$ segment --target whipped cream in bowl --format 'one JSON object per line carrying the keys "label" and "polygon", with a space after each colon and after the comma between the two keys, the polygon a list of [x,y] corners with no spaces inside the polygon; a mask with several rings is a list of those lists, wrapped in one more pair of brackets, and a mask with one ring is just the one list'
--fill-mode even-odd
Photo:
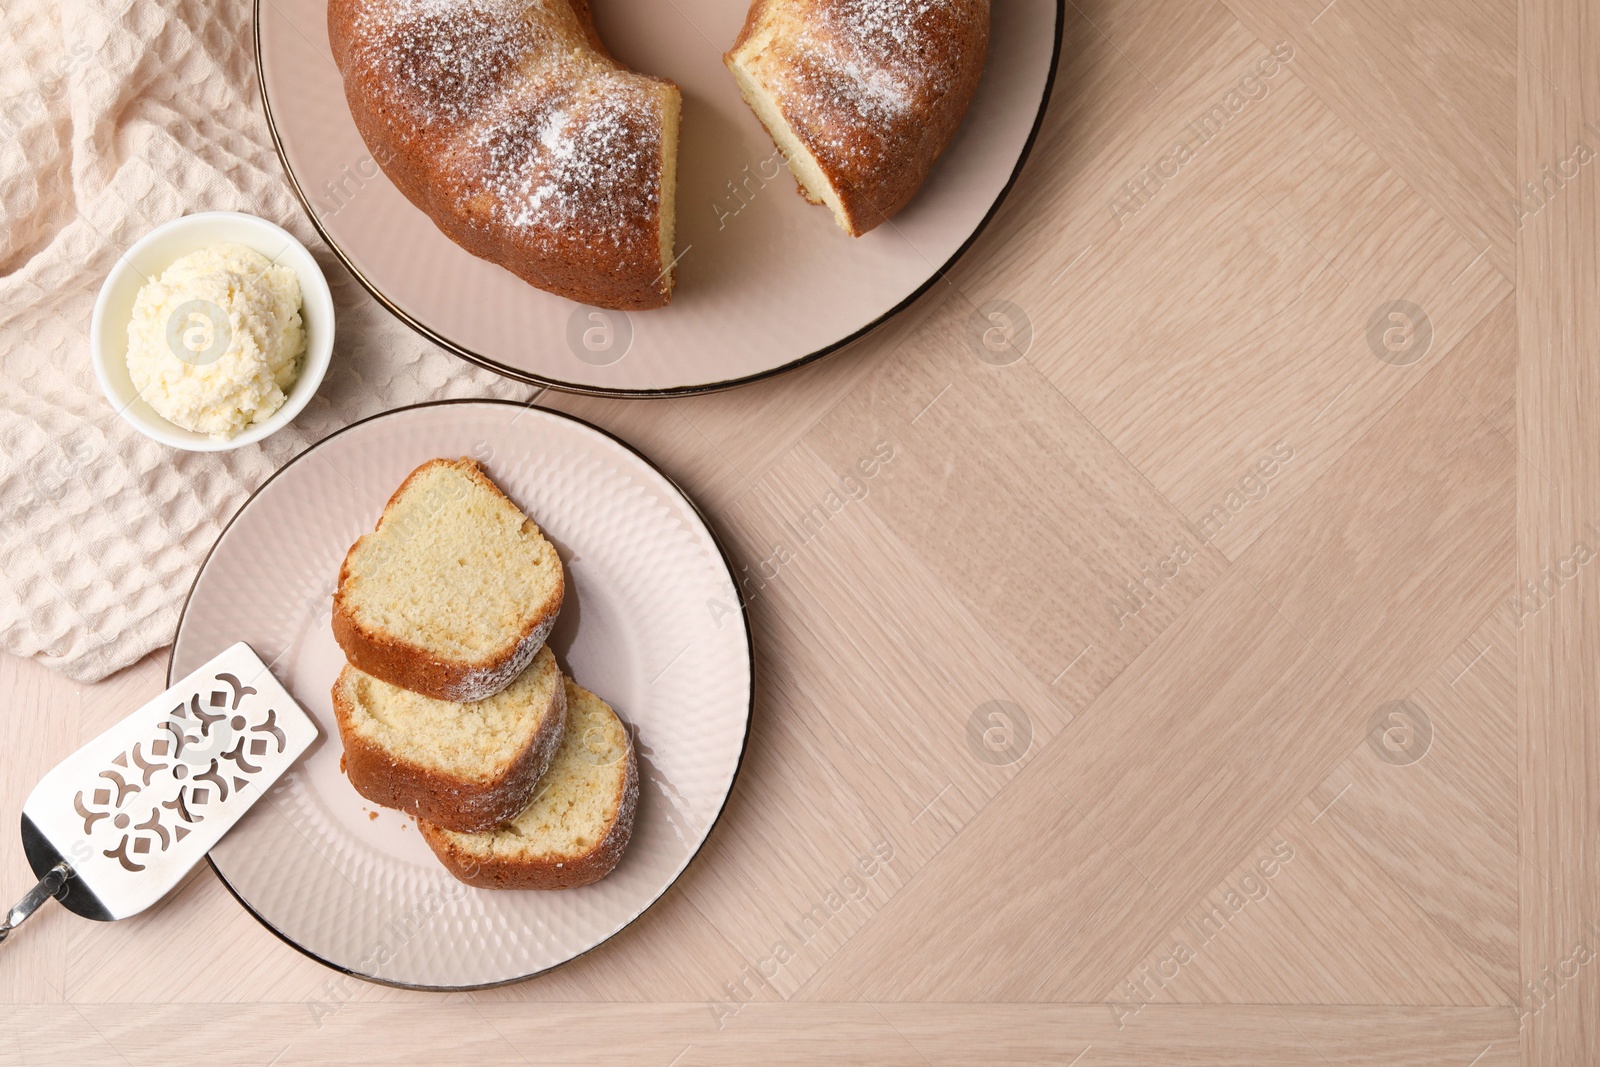
{"label": "whipped cream in bowl", "polygon": [[181,450],[218,451],[255,443],[293,420],[314,395],[330,363],[334,328],[333,305],[328,283],[310,253],[286,231],[262,219],[240,213],[214,212],[186,216],[152,231],[121,256],[107,278],[96,303],[90,335],[92,361],[103,391],[119,415],[147,436]]}

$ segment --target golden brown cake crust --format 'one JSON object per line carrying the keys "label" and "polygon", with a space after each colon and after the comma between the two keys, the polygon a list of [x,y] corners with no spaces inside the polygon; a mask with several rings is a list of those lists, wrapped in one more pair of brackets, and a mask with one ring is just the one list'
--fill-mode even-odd
{"label": "golden brown cake crust", "polygon": [[565,860],[560,866],[548,861],[499,858],[485,860],[460,847],[440,828],[419,820],[418,826],[423,838],[452,875],[466,884],[482,889],[547,890],[575,888],[596,882],[610,873],[621,859],[630,839],[639,797],[639,781],[636,752],[630,735],[626,759],[626,770],[617,801],[617,814],[607,835],[583,856]]}
{"label": "golden brown cake crust", "polygon": [[758,81],[777,98],[783,116],[839,194],[853,236],[862,236],[896,214],[912,199],[956,133],[976,93],[987,58],[991,0],[754,0],[739,38],[725,58],[731,68],[737,60],[759,69]]}
{"label": "golden brown cake crust", "polygon": [[355,790],[368,800],[458,832],[475,833],[492,829],[523,810],[561,742],[566,720],[566,691],[558,675],[550,708],[541,715],[539,729],[503,774],[493,780],[479,781],[449,774],[397,757],[354,731],[347,685],[354,668],[346,665],[332,689],[334,711],[344,750],[342,767]]}
{"label": "golden brown cake crust", "polygon": [[[333,633],[350,664],[379,679],[434,699],[466,703],[489,698],[510,685],[532,661],[553,628],[564,593],[564,569],[557,572],[558,593],[539,615],[530,621],[517,641],[501,655],[473,662],[450,661],[405,640],[364,627],[347,604],[346,591],[350,577],[351,559],[360,543],[359,539],[348,551],[341,567],[330,620]],[[411,473],[386,503],[379,525],[417,477],[437,466],[455,466],[516,508],[476,461],[463,457],[457,460],[437,459],[426,462]]]}
{"label": "golden brown cake crust", "polygon": [[328,35],[355,124],[376,162],[400,191],[458,245],[543,289],[594,306],[631,310],[665,306],[674,281],[661,251],[661,215],[673,192],[662,188],[663,135],[680,97],[674,83],[623,69],[603,48],[594,28],[587,0],[329,0]]}

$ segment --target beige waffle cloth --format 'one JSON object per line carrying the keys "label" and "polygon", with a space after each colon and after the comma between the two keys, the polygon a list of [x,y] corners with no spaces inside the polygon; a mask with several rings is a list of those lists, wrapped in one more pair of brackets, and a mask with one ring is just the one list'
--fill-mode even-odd
{"label": "beige waffle cloth", "polygon": [[[313,442],[363,416],[414,402],[459,396],[529,397],[533,390],[479,370],[427,343],[379,307],[326,251],[291,193],[266,128],[257,85],[249,0],[6,0],[0,32],[0,295],[0,650],[38,659],[80,681],[97,680],[170,643],[182,603],[204,555],[238,507],[271,473]],[[218,454],[181,453],[144,438],[116,415],[95,384],[86,336],[97,289],[119,254],[151,228],[178,216],[204,210],[239,210],[280,223],[311,247],[333,286],[339,330],[332,365],[320,392],[293,425],[260,444]]]}

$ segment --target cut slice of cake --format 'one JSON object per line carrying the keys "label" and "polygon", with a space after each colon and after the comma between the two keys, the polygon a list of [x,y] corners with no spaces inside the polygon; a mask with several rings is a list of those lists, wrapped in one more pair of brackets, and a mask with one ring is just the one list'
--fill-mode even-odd
{"label": "cut slice of cake", "polygon": [[764,46],[770,43],[768,39],[749,36],[748,32],[736,49],[725,56],[725,64],[734,76],[744,99],[765,128],[795,178],[802,196],[812,204],[824,204],[832,211],[839,226],[852,236],[859,236],[873,227],[857,222],[845,205],[841,190],[824,171],[822,162],[784,112],[774,77],[764,69]]}
{"label": "cut slice of cake", "polygon": [[866,234],[899,212],[916,194],[966,116],[982,77],[989,42],[990,0],[753,0],[740,35],[724,59],[742,94],[786,160],[806,200],[829,206],[839,226],[854,238]]}
{"label": "cut slice of cake", "polygon": [[639,789],[635,751],[623,722],[604,701],[568,679],[566,683],[567,724],[562,742],[528,806],[503,826],[487,833],[461,834],[423,821],[418,823],[424,839],[455,877],[472,886],[489,889],[564,889],[590,884],[609,874],[616,866],[630,838]]}
{"label": "cut slice of cake", "polygon": [[374,531],[359,538],[345,557],[333,603],[332,630],[350,663],[375,678],[438,700],[467,703],[486,699],[510,685],[530,663],[554,624],[565,592],[561,560],[535,524],[502,492],[475,461],[434,459],[415,469],[390,499]]}
{"label": "cut slice of cake", "polygon": [[566,690],[552,651],[542,647],[530,667],[505,690],[480,702],[462,703],[440,701],[391,685],[347,665],[332,688],[335,714],[344,749],[344,769],[354,788],[365,798],[456,831],[473,832],[494,828],[524,809],[560,745],[566,727]]}

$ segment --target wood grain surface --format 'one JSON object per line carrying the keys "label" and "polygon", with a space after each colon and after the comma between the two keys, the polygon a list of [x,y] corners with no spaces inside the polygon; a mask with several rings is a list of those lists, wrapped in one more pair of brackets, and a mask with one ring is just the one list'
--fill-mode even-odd
{"label": "wood grain surface", "polygon": [[[446,996],[368,985],[317,966],[261,928],[204,869],[149,914],[108,926],[46,910],[0,950],[0,1063],[487,1063],[788,1064],[1578,1065],[1600,1063],[1600,577],[1600,263],[1600,15],[1589,0],[1069,0],[1062,68],[1036,149],[1012,196],[966,258],[917,305],[854,348],[780,379],[705,398],[629,403],[546,393],[538,402],[594,420],[644,450],[701,502],[749,583],[759,669],[754,732],[735,794],[705,850],[659,906],[601,949],[532,982]],[[163,686],[162,654],[103,683],[81,687],[20,659],[0,659],[0,693],[12,715],[0,799],[11,812],[53,763]],[[792,530],[871,454],[878,471],[798,544]],[[0,835],[0,867],[17,893],[27,881],[18,841]]]}

